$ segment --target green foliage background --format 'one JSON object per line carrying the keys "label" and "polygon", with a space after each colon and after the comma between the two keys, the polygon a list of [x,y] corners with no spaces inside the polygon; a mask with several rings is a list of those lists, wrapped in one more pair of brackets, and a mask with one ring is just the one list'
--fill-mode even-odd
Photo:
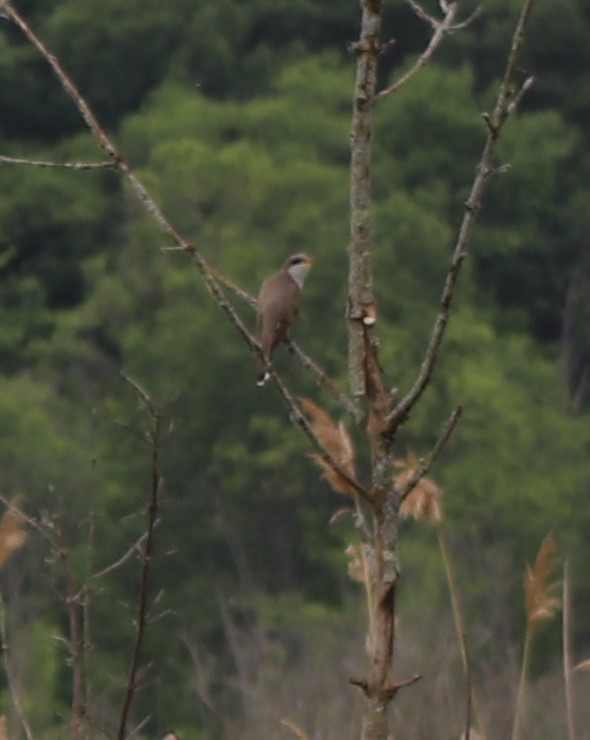
{"label": "green foliage background", "polygon": [[[162,251],[164,240],[114,173],[82,173],[0,166],[0,491],[7,496],[23,493],[27,512],[40,519],[57,513],[80,580],[118,559],[141,533],[149,480],[149,452],[125,427],[142,428],[146,421],[120,371],[135,377],[166,410],[175,427],[164,449],[165,487],[153,588],[163,618],[151,625],[146,655],[154,667],[138,701],[137,718],[151,714],[146,736],[159,737],[171,725],[193,737],[221,737],[250,712],[241,681],[273,686],[275,666],[296,664],[305,638],[322,640],[334,629],[362,645],[360,594],[346,576],[345,546],[356,537],[348,519],[327,525],[342,501],[319,480],[299,433],[288,424],[274,392],[253,387],[254,363],[190,266],[178,253]],[[250,292],[291,252],[304,249],[316,257],[295,337],[345,388],[348,158],[353,63],[345,45],[357,35],[357,4],[259,0],[218,2],[24,1],[18,5],[63,62],[172,222],[219,269]],[[590,337],[583,298],[568,342],[562,341],[568,289],[587,256],[590,13],[582,1],[539,0],[525,65],[538,80],[502,144],[501,156],[512,168],[492,181],[460,289],[449,335],[432,387],[402,435],[399,452],[427,450],[453,405],[464,404],[464,419],[434,475],[445,491],[446,522],[474,630],[485,620],[503,578],[507,640],[519,635],[521,572],[549,529],[575,564],[576,602],[587,605],[588,488],[590,479],[588,406],[582,379],[590,361]],[[375,149],[376,270],[383,360],[388,382],[404,391],[412,381],[428,339],[459,219],[485,132],[480,113],[488,106],[502,66],[518,4],[515,0],[489,0],[476,23],[448,39],[438,61],[379,107]],[[5,575],[16,652],[21,651],[27,705],[43,739],[66,723],[70,674],[52,636],[67,633],[60,569],[37,540],[15,558]],[[48,71],[6,22],[0,36],[0,137],[2,154],[62,160],[98,160],[101,156]],[[138,564],[132,559],[93,589],[91,666],[95,714],[107,728],[114,722],[131,642]],[[427,601],[434,612],[449,609],[431,534],[412,524],[402,545],[408,574],[402,593],[402,619]],[[391,2],[386,27],[399,41],[384,62],[384,83],[412,63],[427,34],[401,2]],[[299,394],[314,396],[338,418],[339,413],[283,351],[275,360]],[[240,659],[231,635],[263,636],[258,658]],[[47,656],[43,673],[36,676],[24,656],[29,643]],[[499,646],[486,643],[478,656],[489,661]],[[198,689],[197,651],[208,691]],[[362,472],[368,452],[359,446],[358,463]],[[550,662],[555,646],[548,641],[545,660]]]}

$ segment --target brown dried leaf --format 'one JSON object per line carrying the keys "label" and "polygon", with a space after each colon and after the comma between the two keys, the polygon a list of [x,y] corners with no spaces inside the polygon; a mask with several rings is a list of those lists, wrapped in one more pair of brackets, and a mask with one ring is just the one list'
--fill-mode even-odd
{"label": "brown dried leaf", "polygon": [[527,620],[531,627],[535,627],[550,619],[561,606],[560,600],[551,594],[559,586],[559,582],[549,582],[555,565],[556,544],[553,536],[550,532],[543,541],[539,549],[534,565],[527,567],[525,578],[525,604]]}
{"label": "brown dried leaf", "polygon": [[345,553],[349,557],[348,569],[348,573],[351,579],[360,583],[366,583],[367,579],[367,571],[366,562],[363,550],[360,544],[355,545],[351,544],[346,548]]}
{"label": "brown dried leaf", "polygon": [[341,420],[338,425],[339,440],[340,446],[340,457],[337,458],[339,463],[342,468],[349,476],[354,477],[355,473],[354,462],[354,446],[352,440]]}
{"label": "brown dried leaf", "polygon": [[354,515],[354,510],[349,507],[341,507],[334,512],[330,517],[328,522],[330,525],[334,524],[342,518],[349,515]]}
{"label": "brown dried leaf", "polygon": [[323,476],[328,482],[334,491],[350,496],[356,496],[356,489],[348,480],[325,459],[324,459],[320,453],[311,453],[311,457],[322,470]]}
{"label": "brown dried leaf", "polygon": [[586,659],[588,660],[583,661],[575,666],[574,666],[573,670],[590,670],[590,659]]}
{"label": "brown dried leaf", "polygon": [[354,446],[351,438],[342,422],[336,424],[322,408],[309,399],[301,398],[301,404],[311,421],[311,427],[318,440],[336,464],[337,469],[319,453],[312,453],[311,456],[322,470],[324,476],[334,490],[340,493],[352,496],[357,495],[354,487],[342,473],[354,480],[355,475],[354,458]]}
{"label": "brown dried leaf", "polygon": [[[21,517],[14,508],[8,508],[4,513],[0,519],[0,568],[3,567],[12,554],[22,546],[26,540],[27,534],[23,527],[23,521]],[[9,502],[15,507],[18,505],[18,497]]]}
{"label": "brown dried leaf", "polygon": [[[419,481],[402,503],[400,509],[401,516],[406,518],[425,519],[434,524],[441,522],[443,518],[442,503],[443,490],[431,479],[424,477]],[[401,488],[406,485],[419,467],[420,462],[414,452],[410,451],[405,460],[399,460],[394,464],[402,470],[395,478],[396,485]]]}

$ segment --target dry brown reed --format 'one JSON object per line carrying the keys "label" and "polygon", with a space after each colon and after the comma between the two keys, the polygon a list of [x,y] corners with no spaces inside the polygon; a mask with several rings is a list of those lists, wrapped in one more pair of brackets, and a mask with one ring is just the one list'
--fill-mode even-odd
{"label": "dry brown reed", "polygon": [[560,586],[559,582],[551,580],[555,565],[556,544],[553,536],[550,532],[541,543],[534,565],[527,567],[525,575],[525,605],[526,627],[520,676],[515,711],[512,740],[521,740],[524,726],[524,708],[532,644],[534,636],[539,628],[554,615],[561,605],[560,600],[554,596],[554,590]]}
{"label": "dry brown reed", "polygon": [[311,453],[312,458],[322,470],[324,477],[335,491],[352,497],[356,496],[357,492],[343,473],[351,479],[355,479],[354,452],[354,446],[351,438],[342,422],[336,424],[327,413],[318,405],[309,399],[301,398],[301,406],[310,419],[310,425],[318,440],[338,467],[337,469],[318,453]]}
{"label": "dry brown reed", "polygon": [[27,538],[27,534],[23,527],[23,519],[18,512],[19,496],[10,501],[10,505],[0,519],[0,568],[4,566],[13,553],[23,546]]}

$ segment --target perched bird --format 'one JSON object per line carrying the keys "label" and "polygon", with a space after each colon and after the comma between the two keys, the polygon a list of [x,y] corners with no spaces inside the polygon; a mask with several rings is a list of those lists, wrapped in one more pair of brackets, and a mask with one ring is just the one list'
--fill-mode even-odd
{"label": "perched bird", "polygon": [[258,338],[267,362],[258,361],[257,370],[257,385],[262,386],[268,379],[269,375],[267,367],[276,346],[287,338],[289,330],[298,313],[301,304],[303,284],[312,263],[311,258],[304,254],[300,253],[291,256],[286,260],[279,272],[268,278],[262,284],[257,302],[258,324]]}

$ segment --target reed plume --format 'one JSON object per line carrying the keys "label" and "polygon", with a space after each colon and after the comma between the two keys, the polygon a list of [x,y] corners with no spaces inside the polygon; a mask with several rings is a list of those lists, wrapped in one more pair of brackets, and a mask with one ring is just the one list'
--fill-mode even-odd
{"label": "reed plume", "polygon": [[520,740],[522,735],[524,720],[524,707],[532,644],[535,635],[540,627],[554,615],[561,605],[560,600],[554,596],[554,591],[560,584],[556,581],[551,581],[552,575],[555,565],[556,544],[553,536],[550,532],[542,542],[533,566],[527,566],[524,583],[526,627],[520,676],[516,704],[512,740]]}

